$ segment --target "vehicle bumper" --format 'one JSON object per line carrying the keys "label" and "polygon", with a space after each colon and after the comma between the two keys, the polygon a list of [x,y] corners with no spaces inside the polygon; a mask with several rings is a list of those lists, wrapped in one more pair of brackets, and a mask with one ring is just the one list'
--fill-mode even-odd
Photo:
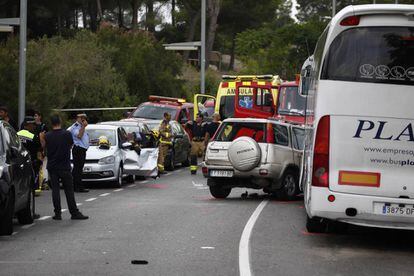
{"label": "vehicle bumper", "polygon": [[[312,187],[310,194],[310,200],[307,205],[307,212],[310,217],[315,217],[326,218],[332,220],[340,221],[351,224],[372,227],[399,229],[407,229],[414,230],[414,216],[410,217],[402,216],[391,216],[375,213],[374,208],[374,203],[380,203],[403,204],[413,206],[414,204],[414,199],[409,199],[391,198],[372,196],[361,195],[333,192],[326,188]],[[346,210],[349,208],[355,208],[357,212],[356,216],[350,216],[346,215]],[[328,201],[329,194],[335,196],[335,200],[333,203]]]}
{"label": "vehicle bumper", "polygon": [[85,164],[84,169],[84,171],[82,175],[82,181],[87,182],[97,182],[112,181],[116,181],[118,177],[117,175],[118,171],[118,166],[120,165],[112,164],[108,164],[102,165],[94,163],[95,164]]}
{"label": "vehicle bumper", "polygon": [[201,165],[204,177],[208,178],[212,176],[210,176],[210,171],[213,170],[229,170],[233,171],[233,178],[253,178],[251,177],[260,178],[266,178],[273,179],[279,177],[280,173],[276,171],[272,164],[262,164],[259,166],[249,171],[245,172],[239,171],[235,169],[231,166],[223,165],[219,165],[207,164],[204,161]]}

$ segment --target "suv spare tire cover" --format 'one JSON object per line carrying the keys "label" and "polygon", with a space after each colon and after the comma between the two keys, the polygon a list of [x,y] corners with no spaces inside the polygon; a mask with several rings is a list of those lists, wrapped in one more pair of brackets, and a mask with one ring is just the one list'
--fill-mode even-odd
{"label": "suv spare tire cover", "polygon": [[243,172],[249,171],[256,167],[259,163],[261,159],[261,151],[260,147],[257,142],[253,139],[247,136],[243,136],[233,141],[228,150],[228,157],[230,162],[234,168],[240,171],[245,171]]}

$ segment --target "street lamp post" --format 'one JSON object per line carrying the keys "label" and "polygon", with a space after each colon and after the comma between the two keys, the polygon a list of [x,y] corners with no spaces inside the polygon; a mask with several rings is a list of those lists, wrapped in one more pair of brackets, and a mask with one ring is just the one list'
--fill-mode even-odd
{"label": "street lamp post", "polygon": [[201,94],[205,94],[205,82],[206,54],[206,0],[201,0],[202,4],[201,11],[201,48],[200,77],[201,78],[200,89]]}
{"label": "street lamp post", "polygon": [[335,16],[336,12],[336,0],[332,0],[332,18]]}
{"label": "street lamp post", "polygon": [[25,114],[25,109],[26,87],[26,58],[27,36],[27,0],[20,0],[20,36],[19,59],[19,90],[18,111],[18,115],[19,125],[23,122]]}

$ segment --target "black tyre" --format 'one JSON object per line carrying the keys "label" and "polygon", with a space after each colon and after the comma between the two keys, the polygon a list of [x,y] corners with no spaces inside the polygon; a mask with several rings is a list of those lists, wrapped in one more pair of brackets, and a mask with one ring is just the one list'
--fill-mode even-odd
{"label": "black tyre", "polygon": [[279,197],[284,200],[294,200],[299,193],[300,192],[299,187],[299,182],[298,178],[299,178],[298,174],[293,170],[287,169],[289,170],[286,170],[282,177],[281,184],[282,182],[282,188],[277,192]]}
{"label": "black tyre", "polygon": [[325,233],[327,229],[327,224],[325,220],[318,218],[309,218],[307,215],[306,227],[308,232],[311,233]]}
{"label": "black tyre", "polygon": [[337,221],[329,221],[327,224],[327,232],[337,234],[347,234],[349,225],[346,223],[341,222]]}
{"label": "black tyre", "polygon": [[174,152],[172,152],[169,159],[165,160],[168,161],[165,166],[165,169],[168,171],[174,171],[175,167],[174,160],[175,160],[175,156]]}
{"label": "black tyre", "polygon": [[121,165],[118,170],[117,178],[114,182],[115,187],[119,188],[122,187],[123,181],[123,170]]}
{"label": "black tyre", "polygon": [[3,215],[0,218],[0,235],[11,235],[13,232],[13,224],[14,206],[15,202],[14,193],[12,190],[10,190],[6,205],[5,211]]}
{"label": "black tyre", "polygon": [[231,192],[231,188],[224,188],[219,181],[210,178],[207,180],[207,184],[209,187],[211,195],[216,198],[221,199],[227,198],[228,196]]}
{"label": "black tyre", "polygon": [[128,175],[126,179],[127,183],[134,183],[135,181],[135,176],[133,175]]}
{"label": "black tyre", "polygon": [[24,225],[28,224],[32,224],[34,219],[33,218],[33,212],[32,208],[33,206],[31,200],[32,202],[32,191],[30,191],[28,197],[25,208],[17,212],[17,218],[19,223]]}

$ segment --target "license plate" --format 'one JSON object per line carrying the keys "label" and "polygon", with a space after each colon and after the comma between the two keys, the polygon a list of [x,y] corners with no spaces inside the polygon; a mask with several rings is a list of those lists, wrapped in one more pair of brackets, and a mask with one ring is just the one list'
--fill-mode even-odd
{"label": "license plate", "polygon": [[84,167],[83,170],[83,172],[91,172],[92,170],[92,168],[90,167]]}
{"label": "license plate", "polygon": [[405,206],[397,204],[379,203],[375,203],[374,207],[376,215],[377,214],[379,214],[389,216],[395,216],[410,217],[414,217],[414,206],[412,205],[405,205]]}
{"label": "license plate", "polygon": [[210,176],[213,177],[233,177],[233,171],[229,170],[211,170],[210,172]]}

